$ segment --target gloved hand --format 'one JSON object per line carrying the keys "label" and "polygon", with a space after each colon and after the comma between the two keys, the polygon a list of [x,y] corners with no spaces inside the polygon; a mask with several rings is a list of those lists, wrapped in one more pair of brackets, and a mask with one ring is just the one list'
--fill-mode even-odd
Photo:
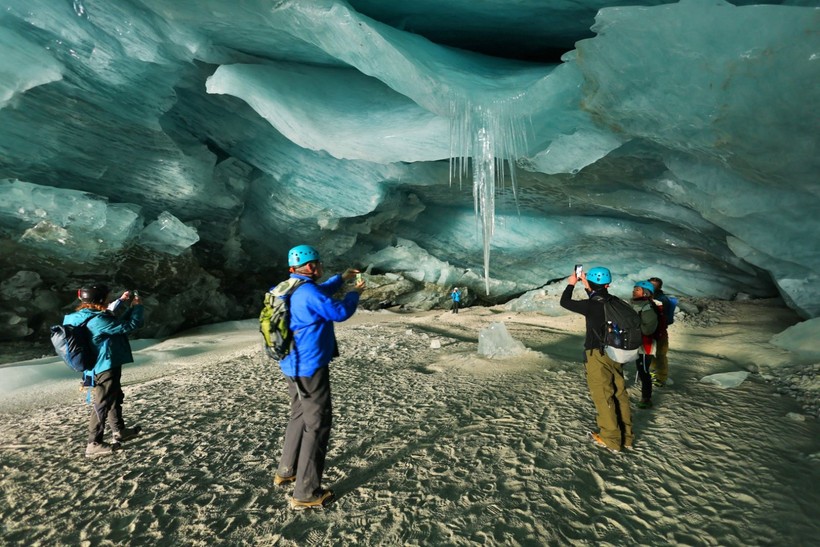
{"label": "gloved hand", "polygon": [[271,359],[275,359],[276,357],[272,347],[270,346],[265,345],[264,348],[265,352]]}

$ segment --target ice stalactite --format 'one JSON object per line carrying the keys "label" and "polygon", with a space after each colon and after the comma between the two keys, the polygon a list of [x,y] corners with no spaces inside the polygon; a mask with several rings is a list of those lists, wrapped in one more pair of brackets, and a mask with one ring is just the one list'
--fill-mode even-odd
{"label": "ice stalactite", "polygon": [[526,132],[521,117],[515,115],[511,103],[492,103],[488,105],[453,102],[451,106],[450,157],[450,185],[456,177],[461,185],[471,167],[476,222],[480,224],[483,241],[484,276],[486,294],[490,294],[489,282],[490,276],[490,251],[495,221],[495,198],[497,190],[503,190],[505,181],[509,179],[514,196],[517,201],[517,188],[515,174],[515,161],[526,149]]}

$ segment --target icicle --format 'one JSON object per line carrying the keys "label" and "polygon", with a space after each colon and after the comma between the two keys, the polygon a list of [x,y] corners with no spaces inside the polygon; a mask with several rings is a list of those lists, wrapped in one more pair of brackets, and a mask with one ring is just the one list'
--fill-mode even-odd
{"label": "icicle", "polygon": [[460,186],[467,173],[468,165],[471,159],[474,204],[477,228],[479,223],[483,240],[485,290],[489,296],[490,247],[494,230],[496,186],[502,191],[507,172],[511,182],[514,200],[518,209],[518,196],[515,172],[515,161],[526,149],[526,132],[521,121],[510,113],[510,104],[494,103],[487,105],[477,105],[452,101],[450,107],[451,118],[450,135],[450,186],[457,175]]}

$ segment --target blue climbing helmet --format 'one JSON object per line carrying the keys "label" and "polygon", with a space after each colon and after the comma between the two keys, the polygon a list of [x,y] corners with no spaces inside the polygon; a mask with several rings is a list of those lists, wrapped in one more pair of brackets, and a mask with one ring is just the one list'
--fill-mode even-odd
{"label": "blue climbing helmet", "polygon": [[307,245],[300,245],[292,248],[288,253],[288,263],[289,267],[297,267],[305,264],[309,262],[321,260],[317,250],[311,246]]}
{"label": "blue climbing helmet", "polygon": [[640,287],[645,290],[649,291],[650,295],[654,295],[655,289],[654,285],[651,282],[647,281],[639,281],[635,283],[634,287]]}
{"label": "blue climbing helmet", "polygon": [[586,278],[588,282],[593,283],[599,285],[606,285],[611,283],[612,279],[610,270],[604,267],[594,267],[587,272]]}

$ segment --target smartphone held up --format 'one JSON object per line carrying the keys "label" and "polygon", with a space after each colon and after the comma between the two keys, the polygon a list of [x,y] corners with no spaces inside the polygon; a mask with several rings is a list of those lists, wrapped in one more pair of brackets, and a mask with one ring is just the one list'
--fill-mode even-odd
{"label": "smartphone held up", "polygon": [[583,267],[582,264],[576,264],[574,268],[575,276],[580,279],[582,275],[583,271]]}

